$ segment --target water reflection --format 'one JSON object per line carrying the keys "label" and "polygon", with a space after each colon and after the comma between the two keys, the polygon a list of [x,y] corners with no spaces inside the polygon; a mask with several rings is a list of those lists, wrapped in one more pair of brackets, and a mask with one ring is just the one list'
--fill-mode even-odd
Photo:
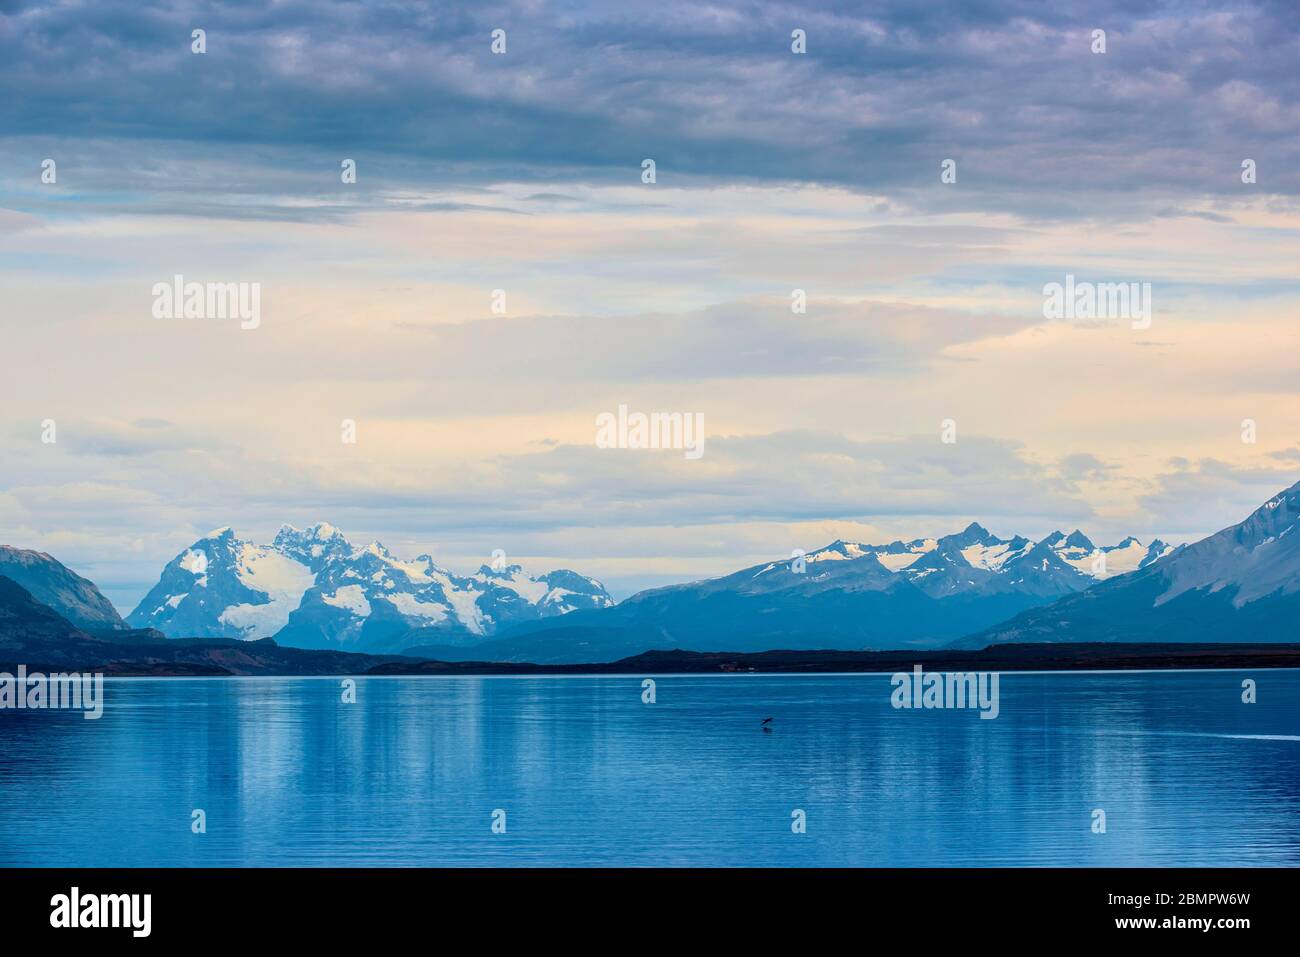
{"label": "water reflection", "polygon": [[[1002,675],[1000,718],[980,721],[976,711],[896,711],[889,706],[889,676],[790,676],[660,677],[656,705],[642,704],[640,677],[358,679],[356,704],[344,704],[339,679],[110,680],[103,719],[91,722],[69,713],[0,711],[0,863],[11,865],[921,865],[1295,865],[1300,858],[1300,671],[1258,672],[1259,704],[1240,703],[1241,672]],[[793,808],[807,811],[807,833],[790,832]],[[191,811],[206,811],[207,834],[191,834]],[[491,833],[491,812],[507,810],[507,833]],[[1107,834],[1091,832],[1092,809],[1106,811]]]}

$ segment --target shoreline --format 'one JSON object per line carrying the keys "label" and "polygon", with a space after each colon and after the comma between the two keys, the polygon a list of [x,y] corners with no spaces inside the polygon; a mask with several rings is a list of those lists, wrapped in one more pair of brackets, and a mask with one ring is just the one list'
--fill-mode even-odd
{"label": "shoreline", "polygon": [[[1057,672],[1087,673],[1300,668],[1300,644],[1159,643],[1005,644],[977,650],[801,651],[727,652],[651,651],[609,662],[558,664],[477,661],[451,662],[394,655],[382,656],[281,647],[265,639],[256,642],[208,644],[190,641],[144,647],[116,646],[112,655],[72,656],[58,662],[22,661],[29,672],[99,672],[110,678],[500,676],[731,675],[816,675],[893,674],[920,665],[931,671],[976,671],[1018,673]],[[0,662],[0,672],[11,671],[21,663]]]}

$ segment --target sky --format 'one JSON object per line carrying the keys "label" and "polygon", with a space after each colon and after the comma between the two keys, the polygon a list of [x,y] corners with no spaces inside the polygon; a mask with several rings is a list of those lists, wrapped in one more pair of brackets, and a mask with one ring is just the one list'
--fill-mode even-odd
{"label": "sky", "polygon": [[[65,3],[0,3],[0,544],[45,550],[94,581],[127,612],[174,556],[215,526],[267,542],[281,524],[334,523],[352,538],[469,573],[500,549],[529,568],[574,567],[624,597],[643,587],[707,577],[840,539],[876,542],[953,533],[975,519],[1005,537],[1082,529],[1101,545],[1129,536],[1189,542],[1233,523],[1300,477],[1300,70],[1300,9],[1293,2],[561,3]],[[619,409],[702,415],[705,451],[597,447],[596,418]],[[1150,284],[1150,327],[1124,316],[1044,318],[1044,285],[1077,281]],[[259,320],[158,317],[155,284],[186,281],[258,284]]]}

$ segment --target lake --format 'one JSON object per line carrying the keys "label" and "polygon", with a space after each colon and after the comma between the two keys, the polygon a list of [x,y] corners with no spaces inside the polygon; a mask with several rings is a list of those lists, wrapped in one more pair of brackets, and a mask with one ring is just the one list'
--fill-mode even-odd
{"label": "lake", "polygon": [[[1300,865],[1300,670],[1002,674],[998,718],[983,721],[976,710],[895,710],[889,675],[658,676],[654,704],[642,703],[642,676],[358,678],[355,703],[344,703],[339,678],[109,679],[102,718],[93,722],[74,712],[0,711],[0,864],[47,866],[335,866],[738,865],[743,866]],[[1258,681],[1258,704],[1241,703],[1241,682]],[[191,832],[195,809],[205,812],[207,833]],[[1106,833],[1093,833],[1094,808],[1104,810]],[[494,811],[504,811],[505,833],[493,833]],[[806,832],[792,830],[795,811],[805,812]]]}

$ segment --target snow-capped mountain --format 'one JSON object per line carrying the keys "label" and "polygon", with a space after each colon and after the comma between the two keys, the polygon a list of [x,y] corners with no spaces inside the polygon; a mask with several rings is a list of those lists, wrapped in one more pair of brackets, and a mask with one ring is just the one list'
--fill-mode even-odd
{"label": "snow-capped mountain", "polygon": [[987,630],[960,640],[961,647],[980,647],[999,642],[1184,641],[1239,641],[1272,642],[1300,640],[1300,489],[1300,482],[1272,498],[1240,523],[1181,549],[1160,561],[1142,564],[1134,573],[1100,583],[1096,587],[1041,608],[1030,610]]}
{"label": "snow-capped mountain", "polygon": [[[394,556],[379,542],[356,547],[332,525],[321,523],[304,530],[283,525],[269,546],[240,540],[230,528],[217,529],[182,552],[165,567],[159,581],[126,620],[135,627],[154,627],[169,637],[275,638],[282,646],[392,652],[430,638],[453,644],[474,643],[507,625],[613,605],[601,583],[566,569],[530,576],[518,565],[484,566],[471,576],[457,576],[424,555],[409,561]],[[403,636],[415,629],[421,636],[408,642]]]}
{"label": "snow-capped mountain", "polygon": [[526,622],[499,639],[469,650],[450,649],[433,640],[422,641],[421,653],[446,659],[490,655],[496,660],[563,661],[612,660],[652,648],[706,651],[757,651],[771,649],[838,649],[935,647],[1026,610],[1090,588],[1101,581],[1156,563],[1175,550],[1159,540],[1146,545],[1130,537],[1115,545],[1097,547],[1079,530],[1067,536],[1058,531],[1037,542],[1021,536],[1001,539],[975,522],[953,535],[876,545],[839,541],[813,551],[747,568],[724,577],[641,592],[611,609],[576,613],[561,620]]}
{"label": "snow-capped mountain", "polygon": [[[875,545],[838,541],[802,557],[807,573],[816,576],[822,573],[818,563],[873,558],[888,570],[907,579],[932,597],[940,598],[972,591],[1019,592],[1054,596],[1080,590],[1100,580],[1137,569],[1160,559],[1175,549],[1157,539],[1147,546],[1131,536],[1116,545],[1097,547],[1078,529],[1067,536],[1057,530],[1037,543],[1021,536],[1002,540],[974,521],[960,533],[942,537]],[[790,572],[799,560],[795,558],[767,565],[758,574]]]}

